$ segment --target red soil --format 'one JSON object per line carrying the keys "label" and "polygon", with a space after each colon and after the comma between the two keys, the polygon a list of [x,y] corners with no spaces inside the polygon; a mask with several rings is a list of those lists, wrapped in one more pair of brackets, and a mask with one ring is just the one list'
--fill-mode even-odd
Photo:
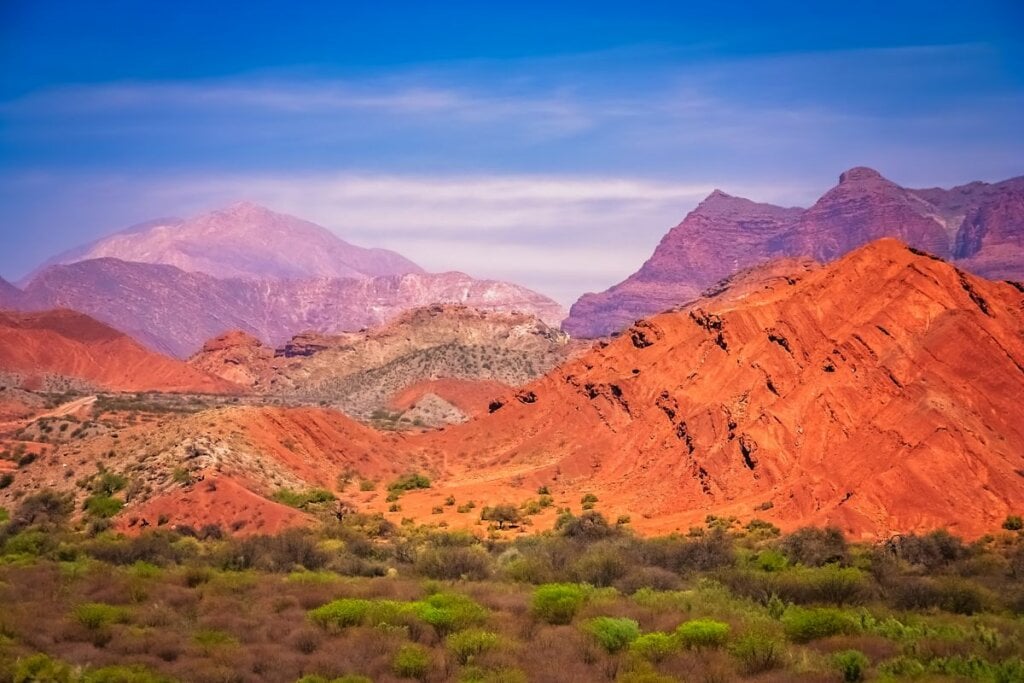
{"label": "red soil", "polygon": [[489,404],[493,399],[508,392],[510,387],[504,383],[493,380],[472,380],[452,378],[441,378],[419,382],[406,388],[394,396],[390,402],[391,407],[398,410],[406,410],[413,406],[427,394],[434,394],[455,406],[468,416],[475,416],[486,412]]}
{"label": "red soil", "polygon": [[118,516],[117,529],[129,533],[157,527],[162,520],[168,527],[191,526],[199,529],[206,524],[216,524],[236,535],[273,534],[288,528],[309,525],[313,520],[300,511],[265,498],[251,491],[244,482],[230,477],[212,475],[187,488],[173,490],[150,499]]}
{"label": "red soil", "polygon": [[40,386],[44,376],[57,376],[77,379],[106,390],[119,391],[156,391],[193,393],[237,393],[240,389],[235,385],[148,350],[127,336],[87,316],[68,310],[55,310],[35,313],[0,312],[0,371],[18,373],[27,387]]}

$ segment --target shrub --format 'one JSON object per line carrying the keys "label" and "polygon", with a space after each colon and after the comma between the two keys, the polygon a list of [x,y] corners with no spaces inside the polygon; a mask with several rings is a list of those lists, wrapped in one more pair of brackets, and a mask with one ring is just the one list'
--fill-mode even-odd
{"label": "shrub", "polygon": [[918,565],[928,570],[933,571],[947,567],[966,556],[968,552],[962,541],[945,530],[938,530],[921,536],[914,534],[909,534],[903,537],[895,548],[898,557],[913,565]]}
{"label": "shrub", "polygon": [[676,633],[681,644],[685,647],[693,648],[700,647],[717,647],[725,644],[729,636],[730,628],[726,623],[708,619],[698,619],[683,623],[677,628]]}
{"label": "shrub", "polygon": [[431,487],[430,479],[421,474],[415,473],[408,473],[400,477],[388,485],[388,490],[392,492],[403,492],[418,489],[427,489]]}
{"label": "shrub", "polygon": [[294,508],[305,509],[313,505],[329,502],[336,499],[332,493],[324,489],[311,489],[306,491],[298,492],[288,488],[282,488],[275,492],[271,498],[276,501]]}
{"label": "shrub", "polygon": [[425,678],[430,666],[430,652],[421,645],[413,644],[405,644],[398,650],[393,661],[393,671],[398,677],[421,679]]}
{"label": "shrub", "polygon": [[609,524],[605,517],[601,513],[594,511],[585,511],[578,517],[568,514],[561,515],[556,522],[555,527],[563,536],[583,541],[591,542],[612,536],[619,532]]}
{"label": "shrub", "polygon": [[446,640],[447,647],[458,662],[463,665],[469,663],[474,657],[494,648],[500,640],[496,633],[477,629],[471,629],[449,635]]}
{"label": "shrub", "polygon": [[788,561],[785,555],[778,551],[770,548],[759,553],[754,561],[758,569],[767,572],[776,572],[785,569],[788,565]]}
{"label": "shrub", "polygon": [[117,499],[105,494],[96,494],[91,496],[85,501],[84,508],[90,515],[100,518],[105,519],[113,517],[123,508],[124,504],[121,500]]}
{"label": "shrub", "polygon": [[628,646],[640,636],[639,624],[634,620],[626,618],[617,618],[604,616],[588,620],[584,625],[583,629],[597,641],[600,646],[610,653],[618,652]]}
{"label": "shrub", "polygon": [[71,667],[42,653],[38,653],[20,660],[15,664],[13,676],[13,683],[33,683],[37,682],[58,683],[72,683],[75,679]]}
{"label": "shrub", "polygon": [[79,680],[79,683],[173,683],[173,679],[155,673],[140,665],[125,666],[121,665],[113,665],[85,672]]}
{"label": "shrub", "polygon": [[663,632],[653,632],[638,636],[630,645],[630,651],[643,658],[654,662],[658,662],[679,649],[679,641],[671,635]]}
{"label": "shrub", "polygon": [[531,605],[531,610],[534,615],[544,621],[551,624],[569,624],[587,600],[592,589],[587,585],[560,583],[539,586],[534,592]]}
{"label": "shrub", "polygon": [[127,609],[103,603],[83,603],[73,608],[73,618],[84,627],[91,630],[96,630],[111,624],[127,621],[128,616]]}
{"label": "shrub", "polygon": [[778,640],[766,634],[758,632],[751,632],[738,639],[729,650],[738,661],[740,669],[746,674],[751,675],[757,674],[775,669],[782,665],[786,646]]}
{"label": "shrub", "polygon": [[807,527],[795,531],[785,538],[779,546],[791,562],[813,567],[818,567],[826,564],[847,562],[848,556],[848,549],[846,540],[841,530],[834,527],[823,528]]}
{"label": "shrub", "polygon": [[833,662],[843,678],[843,680],[849,683],[857,683],[864,680],[865,674],[870,665],[869,659],[860,651],[852,649],[836,653],[833,657]]}
{"label": "shrub", "polygon": [[235,645],[238,641],[232,636],[226,632],[215,629],[200,629],[193,634],[193,640],[200,648],[204,653],[208,655],[218,648]]}
{"label": "shrub", "polygon": [[467,547],[436,547],[426,548],[419,553],[416,560],[416,570],[429,578],[444,580],[481,580],[487,578],[491,571],[491,562],[490,557],[486,550],[478,545]]}
{"label": "shrub", "polygon": [[0,490],[6,489],[13,483],[14,479],[14,474],[9,472],[4,472],[0,477]]}
{"label": "shrub", "polygon": [[432,626],[442,635],[467,628],[482,623],[486,618],[487,610],[467,596],[455,593],[437,593],[421,601],[411,603],[410,608],[412,612],[416,617]]}
{"label": "shrub", "polygon": [[337,629],[359,625],[363,622],[372,604],[370,600],[346,598],[328,603],[308,612],[308,617],[315,623],[323,627]]}
{"label": "shrub", "polygon": [[817,639],[842,634],[854,633],[858,627],[857,621],[844,611],[832,608],[807,608],[791,607],[783,614],[782,621],[784,631],[787,637],[795,642],[803,643]]}
{"label": "shrub", "polygon": [[1003,529],[1011,531],[1019,531],[1024,529],[1024,517],[1017,515],[1009,515],[1002,525]]}

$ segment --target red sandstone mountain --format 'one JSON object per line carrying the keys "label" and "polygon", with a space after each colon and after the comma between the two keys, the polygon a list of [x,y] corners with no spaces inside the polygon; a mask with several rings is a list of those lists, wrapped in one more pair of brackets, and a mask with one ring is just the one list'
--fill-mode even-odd
{"label": "red sandstone mountain", "polygon": [[55,310],[35,313],[0,312],[0,375],[30,388],[61,388],[68,385],[118,391],[153,391],[209,393],[234,393],[240,390],[237,386],[177,361],[149,351],[127,336],[87,316],[69,310]]}
{"label": "red sandstone mountain", "polygon": [[532,313],[550,324],[557,324],[565,313],[555,301],[519,286],[504,282],[475,279],[457,272],[435,274],[415,273],[367,278],[245,279],[220,279],[201,273],[189,273],[172,266],[126,262],[108,257],[49,267],[34,277],[24,289],[25,305],[34,309],[61,307],[81,311],[126,332],[152,348],[184,359],[201,348],[206,340],[231,330],[241,330],[275,347],[301,331],[311,330],[331,334],[379,325],[412,308],[438,303],[456,303],[495,311]]}
{"label": "red sandstone mountain", "polygon": [[[244,484],[248,491],[265,497],[281,486],[332,486],[339,472],[379,481],[411,469],[431,474],[433,488],[403,495],[401,512],[390,513],[380,492],[343,491],[344,498],[356,507],[460,527],[474,524],[475,517],[441,505],[446,496],[479,503],[523,502],[541,485],[549,486],[556,506],[577,505],[582,492],[595,492],[600,510],[613,519],[624,513],[640,533],[684,531],[710,514],[767,519],[787,529],[806,524],[835,523],[856,536],[883,537],[891,533],[945,527],[969,537],[988,532],[1024,505],[1024,292],[1018,285],[983,280],[892,240],[880,240],[824,266],[806,262],[746,272],[694,304],[644,321],[530,384],[505,394],[482,415],[465,424],[420,434],[381,434],[323,409],[229,408],[169,420],[155,427],[142,424],[123,436],[118,457],[143,459],[155,493],[130,504],[123,517],[159,511],[179,523],[203,523],[202,510],[217,508],[215,499],[193,508],[171,474],[187,449],[197,466]],[[59,477],[44,463],[14,487]],[[76,448],[105,453],[113,443],[105,436]],[[536,518],[536,529],[551,524],[551,514]]]}
{"label": "red sandstone mountain", "polygon": [[583,295],[573,306],[562,328],[576,336],[595,337],[617,332],[636,319],[691,301],[703,290],[731,274],[781,256],[811,257],[823,261],[832,260],[863,244],[882,237],[896,237],[917,248],[960,263],[969,270],[991,278],[1024,279],[1024,177],[991,184],[979,182],[946,190],[936,188],[920,190],[903,189],[871,169],[860,167],[841,174],[839,184],[824,195],[810,209],[788,209],[732,197],[716,190],[665,236],[650,259],[633,275],[603,293]]}
{"label": "red sandstone mountain", "polygon": [[[685,530],[708,514],[767,518],[786,527],[809,523],[836,523],[852,532],[880,536],[897,531],[948,526],[969,536],[986,532],[1024,504],[1024,290],[1018,285],[983,280],[889,240],[880,240],[825,266],[805,265],[782,277],[749,273],[716,296],[639,323],[617,339],[506,397],[503,408],[484,418],[425,439],[420,453],[455,451],[462,444],[480,444],[473,459],[448,460],[443,474],[457,499],[520,479],[526,490],[543,483],[565,495],[593,490],[607,512],[631,514],[636,527],[653,531]],[[414,508],[403,500],[403,515]]]}
{"label": "red sandstone mountain", "polygon": [[43,266],[72,263],[99,258],[114,258],[126,261],[171,265],[187,272],[203,273],[220,278],[278,278],[345,277],[359,278],[424,272],[421,268],[397,253],[382,249],[368,249],[349,244],[321,226],[247,202],[243,202],[189,219],[162,219],[141,224],[55,257]]}

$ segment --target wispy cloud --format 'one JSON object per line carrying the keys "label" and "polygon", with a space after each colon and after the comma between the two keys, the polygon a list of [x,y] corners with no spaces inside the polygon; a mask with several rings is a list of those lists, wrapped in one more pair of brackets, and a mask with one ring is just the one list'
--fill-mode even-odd
{"label": "wispy cloud", "polygon": [[[639,267],[663,234],[714,187],[760,200],[792,205],[812,202],[846,167],[867,163],[906,185],[936,185],[1020,175],[1024,141],[1019,123],[1024,106],[1020,90],[1001,77],[996,57],[982,44],[717,57],[651,49],[627,59],[621,53],[393,69],[359,77],[305,73],[242,75],[218,79],[120,82],[57,86],[0,103],[0,230],[9,249],[0,254],[0,268],[17,277],[54,250],[54,240],[66,247],[156,215],[187,215],[246,198],[316,221],[359,245],[393,247],[433,270],[457,269],[479,276],[518,280],[569,303],[584,291],[605,288]],[[49,241],[7,238],[13,234],[47,235]]]}

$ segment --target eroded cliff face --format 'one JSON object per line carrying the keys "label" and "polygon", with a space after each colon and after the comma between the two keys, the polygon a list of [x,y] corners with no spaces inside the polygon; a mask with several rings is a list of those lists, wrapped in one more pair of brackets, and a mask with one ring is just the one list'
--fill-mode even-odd
{"label": "eroded cliff face", "polygon": [[519,311],[532,314],[554,326],[565,315],[558,303],[527,289],[504,282],[479,280],[461,273],[422,274],[418,273],[368,278],[323,278],[292,280],[219,279],[200,273],[188,273],[172,266],[135,263],[103,258],[48,268],[35,277],[25,289],[26,305],[39,309],[61,307],[78,310],[110,324],[155,349],[183,358],[198,351],[208,339],[238,329],[274,347],[306,329],[331,334],[379,325],[410,309],[436,303],[455,303],[501,312]]}
{"label": "eroded cliff face", "polygon": [[913,190],[900,187],[870,168],[858,167],[842,173],[839,183],[807,210],[789,209],[751,202],[715,191],[664,237],[652,256],[638,272],[603,293],[583,295],[573,306],[562,327],[576,336],[599,337],[623,330],[633,320],[688,302],[723,277],[781,256],[812,258],[827,262],[880,237],[894,237],[929,253],[960,262],[964,268],[987,277],[1005,279],[1024,279],[1024,179],[1018,178],[994,184],[974,183],[956,188]]}
{"label": "eroded cliff face", "polygon": [[1024,336],[1024,293],[1012,284],[986,281],[889,239],[859,249],[828,266],[805,266],[784,277],[747,273],[714,297],[640,323],[615,340],[506,398],[498,412],[435,438],[451,447],[489,435],[478,459],[468,467],[450,466],[451,481],[515,479],[595,491],[609,511],[631,512],[636,525],[652,531],[684,530],[708,513],[765,517],[786,527],[810,523],[835,523],[854,533],[881,536],[894,531],[949,525],[968,536],[990,529],[1024,500]]}

